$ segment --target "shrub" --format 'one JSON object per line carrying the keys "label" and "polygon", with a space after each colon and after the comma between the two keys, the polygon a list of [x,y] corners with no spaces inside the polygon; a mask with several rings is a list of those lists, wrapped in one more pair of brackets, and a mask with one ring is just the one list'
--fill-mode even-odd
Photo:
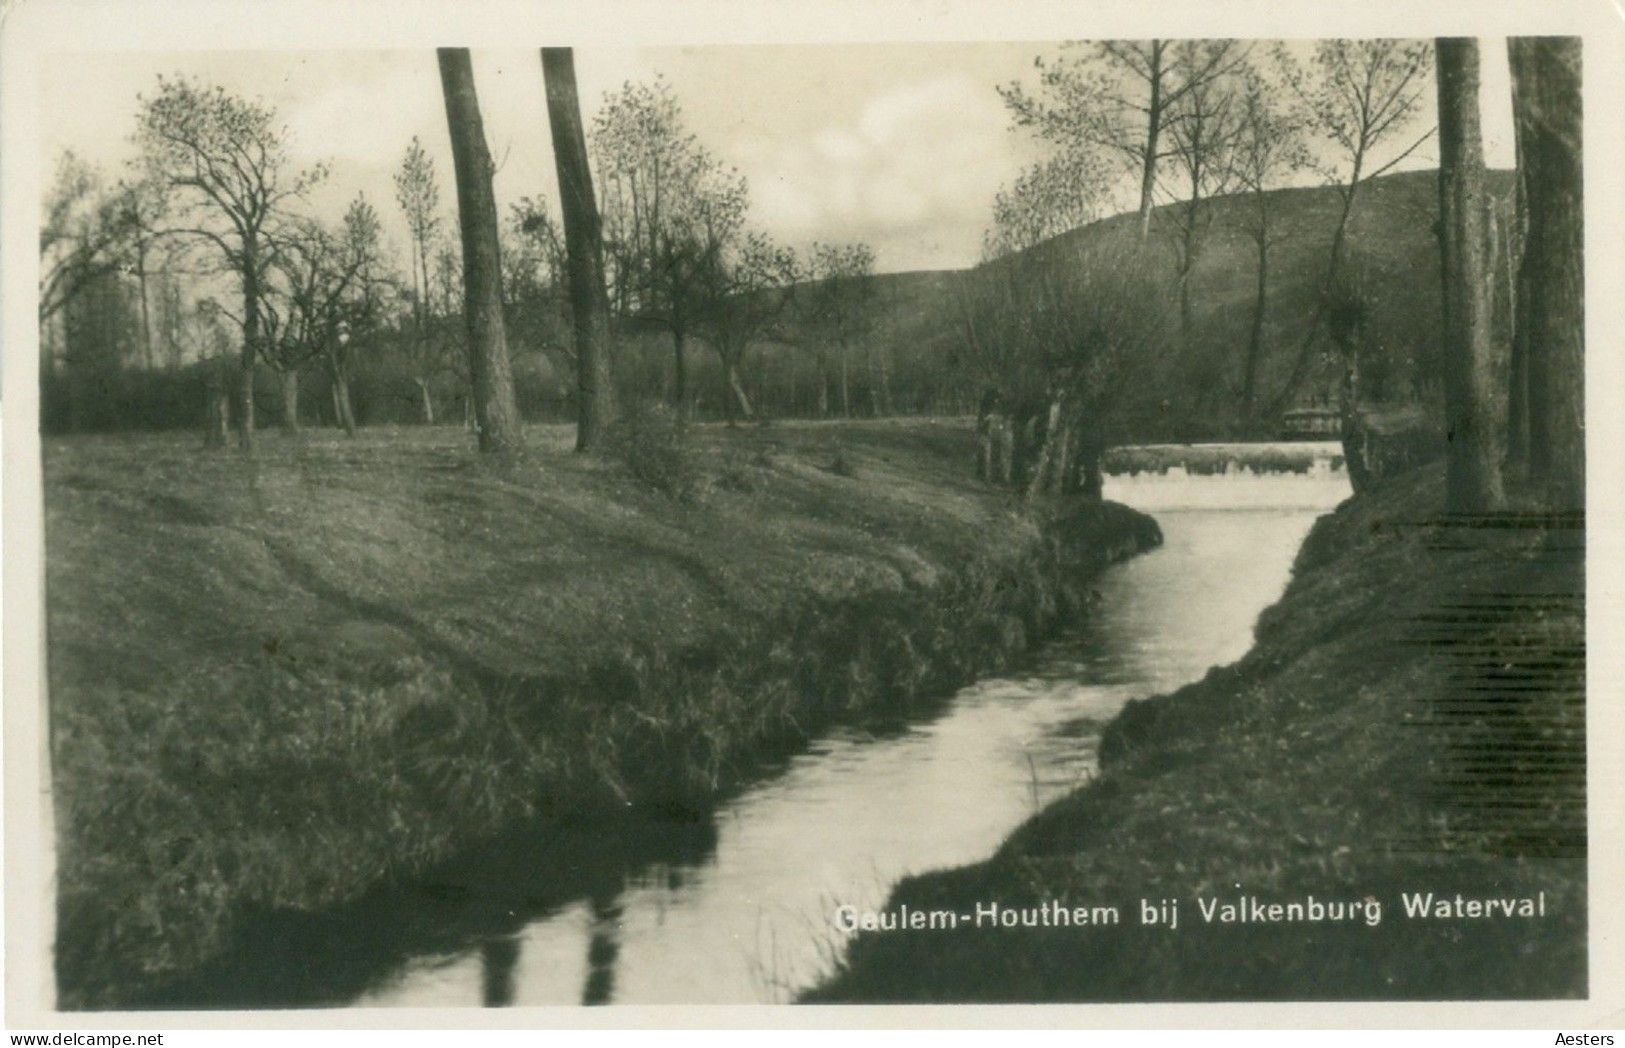
{"label": "shrub", "polygon": [[624,417],[616,438],[616,451],[634,478],[667,496],[680,501],[691,501],[699,495],[702,472],[681,423],[665,405],[643,403],[635,405]]}

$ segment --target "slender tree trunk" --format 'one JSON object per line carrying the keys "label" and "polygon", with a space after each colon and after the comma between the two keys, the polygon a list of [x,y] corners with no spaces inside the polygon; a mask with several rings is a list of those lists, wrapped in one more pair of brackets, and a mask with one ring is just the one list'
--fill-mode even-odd
{"label": "slender tree trunk", "polygon": [[690,411],[686,349],[686,332],[680,328],[673,331],[674,375],[673,404],[679,421],[687,421],[690,415]]}
{"label": "slender tree trunk", "polygon": [[868,388],[871,411],[871,417],[878,418],[884,414],[881,399],[881,389],[879,379],[879,370],[875,362],[874,352],[871,346],[865,351],[868,374]]}
{"label": "slender tree trunk", "polygon": [[141,331],[144,365],[148,370],[153,370],[155,363],[154,345],[150,319],[148,299],[148,282],[146,264],[146,244],[144,239],[138,239],[136,247],[136,272],[139,298]]}
{"label": "slender tree trunk", "polygon": [[841,344],[838,351],[839,357],[839,389],[842,413],[844,417],[848,419],[852,418],[850,394],[849,369],[847,347]]}
{"label": "slender tree trunk", "polygon": [[1272,413],[1281,409],[1295,396],[1313,358],[1315,339],[1326,314],[1326,297],[1332,291],[1341,272],[1346,251],[1348,228],[1357,200],[1363,172],[1364,154],[1355,154],[1349,183],[1342,187],[1341,208],[1332,238],[1328,261],[1319,296],[1299,346],[1297,358],[1286,382],[1270,403],[1269,409]]}
{"label": "slender tree trunk", "polygon": [[430,426],[435,425],[434,405],[428,381],[421,377],[414,380],[420,391],[421,406],[424,424]]}
{"label": "slender tree trunk", "polygon": [[1528,312],[1530,273],[1520,264],[1527,241],[1527,170],[1519,141],[1517,152],[1513,218],[1508,225],[1508,281],[1512,297],[1511,340],[1511,357],[1509,365],[1507,473],[1509,484],[1526,485],[1528,479],[1529,419],[1528,377],[1530,352],[1528,340],[1531,321]]}
{"label": "slender tree trunk", "polygon": [[344,426],[347,436],[355,437],[358,429],[353,407],[353,402],[347,377],[343,377],[341,381],[340,392],[340,402],[344,415]]}
{"label": "slender tree trunk", "polygon": [[1240,419],[1242,433],[1249,435],[1254,431],[1254,413],[1258,367],[1263,355],[1263,334],[1268,301],[1268,229],[1264,227],[1257,238],[1257,266],[1255,295],[1244,366]]}
{"label": "slender tree trunk", "polygon": [[521,421],[515,399],[504,325],[497,213],[492,188],[493,167],[484,134],[468,49],[443,47],[437,52],[454,161],[464,276],[464,315],[468,333],[468,355],[480,451],[499,454],[517,451],[522,445]]}
{"label": "slender tree trunk", "polygon": [[1513,37],[1507,42],[1513,85],[1513,109],[1528,205],[1527,237],[1520,272],[1527,328],[1526,351],[1529,428],[1528,463],[1531,481],[1543,494],[1547,507],[1558,512],[1583,512],[1585,503],[1584,396],[1584,297],[1581,54],[1578,37]]}
{"label": "slender tree trunk", "polygon": [[1030,498],[1043,493],[1047,490],[1048,480],[1055,454],[1062,403],[1057,399],[1050,403],[1045,418],[1045,427],[1036,461],[1028,480],[1026,495]]}
{"label": "slender tree trunk", "polygon": [[1073,456],[1075,437],[1075,422],[1069,418],[1062,422],[1056,449],[1051,488],[1058,494],[1065,495],[1074,493],[1077,486],[1074,481]]}
{"label": "slender tree trunk", "polygon": [[352,405],[347,373],[343,365],[335,361],[331,365],[332,390],[335,410],[336,422],[345,432],[347,436],[354,437],[357,430]]}
{"label": "slender tree trunk", "polygon": [[1439,182],[1445,328],[1445,396],[1448,445],[1446,507],[1452,513],[1480,514],[1499,510],[1504,504],[1500,439],[1505,427],[1498,418],[1490,302],[1487,295],[1486,236],[1487,202],[1478,109],[1478,51],[1472,38],[1440,38],[1436,43],[1440,159]]}
{"label": "slender tree trunk", "polygon": [[1194,267],[1197,244],[1197,226],[1201,204],[1200,185],[1193,179],[1190,198],[1184,209],[1184,220],[1180,233],[1178,268],[1177,276],[1181,351],[1188,358],[1192,348],[1193,313],[1191,295],[1191,277]]}
{"label": "slender tree trunk", "polygon": [[571,48],[542,48],[541,53],[550,127],[565,230],[569,284],[578,366],[578,415],[577,452],[599,450],[614,419],[615,409],[611,362],[611,338],[600,225],[581,117]]}
{"label": "slender tree trunk", "polygon": [[260,323],[257,246],[250,239],[244,246],[242,285],[244,304],[242,327],[243,343],[239,367],[239,404],[238,425],[239,447],[246,452],[253,451],[255,426],[254,409],[254,374],[258,348]]}
{"label": "slender tree trunk", "polygon": [[227,374],[228,366],[224,359],[218,358],[205,362],[205,394],[204,441],[205,447],[224,449],[229,443],[229,382]]}
{"label": "slender tree trunk", "polygon": [[300,431],[299,408],[299,371],[289,370],[281,373],[280,378],[282,402],[281,428],[290,435],[296,434]]}
{"label": "slender tree trunk", "polygon": [[1153,41],[1150,60],[1149,95],[1147,110],[1147,133],[1142,165],[1139,210],[1139,231],[1142,242],[1149,238],[1155,187],[1159,145],[1163,119],[1162,84],[1162,41]]}
{"label": "slender tree trunk", "polygon": [[[746,421],[754,418],[754,412],[751,401],[742,383],[738,368],[738,362],[737,358],[727,361],[725,366],[728,385],[736,401],[739,412]],[[728,413],[729,423],[734,422],[735,414],[731,408]],[[729,400],[725,394],[724,401]]]}
{"label": "slender tree trunk", "polygon": [[827,351],[819,350],[817,357],[818,380],[817,385],[817,416],[822,419],[827,419],[830,414],[830,385],[832,380]]}
{"label": "slender tree trunk", "polygon": [[1097,501],[1103,498],[1104,480],[1102,468],[1102,460],[1104,453],[1104,437],[1099,424],[1092,414],[1084,419],[1080,425],[1078,455],[1081,476],[1080,493],[1086,498]]}

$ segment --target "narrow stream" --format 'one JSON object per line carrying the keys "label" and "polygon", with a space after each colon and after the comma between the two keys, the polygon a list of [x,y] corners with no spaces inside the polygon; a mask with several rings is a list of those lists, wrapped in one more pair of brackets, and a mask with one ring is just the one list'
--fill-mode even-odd
{"label": "narrow stream", "polygon": [[[837,907],[877,908],[901,876],[984,858],[1036,808],[1088,780],[1095,770],[1099,728],[1127,700],[1176,688],[1247,651],[1256,617],[1285,588],[1294,556],[1312,521],[1348,494],[1345,474],[1321,469],[1310,474],[1186,476],[1182,472],[1110,478],[1106,496],[1154,514],[1166,535],[1163,548],[1108,570],[1095,585],[1102,598],[1092,619],[1043,647],[1019,674],[985,679],[960,691],[935,717],[877,736],[858,729],[836,730],[790,761],[783,771],[722,804],[709,826],[649,827],[643,838],[607,859],[590,855],[573,864],[573,886],[518,893],[502,921],[467,944],[412,953],[347,996],[353,1005],[406,1006],[607,1003],[749,1003],[787,1000],[827,971],[845,939],[832,920]],[[524,859],[505,854],[504,861],[506,878]]]}

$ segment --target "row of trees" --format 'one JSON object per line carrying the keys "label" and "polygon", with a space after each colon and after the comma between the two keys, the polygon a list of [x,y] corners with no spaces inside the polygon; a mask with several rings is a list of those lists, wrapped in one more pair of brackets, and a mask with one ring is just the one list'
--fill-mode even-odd
{"label": "row of trees", "polygon": [[[465,419],[488,444],[513,421],[511,364],[479,349],[493,341],[492,317],[501,319],[503,347],[542,354],[554,374],[577,374],[585,447],[595,443],[614,415],[614,339],[668,337],[671,344],[670,398],[675,412],[687,418],[696,400],[689,355],[697,341],[714,351],[722,384],[721,406],[730,420],[755,414],[743,376],[748,353],[770,341],[817,364],[819,413],[853,412],[851,369],[856,347],[874,324],[873,255],[865,245],[815,245],[797,253],[748,228],[748,187],[684,130],[680,106],[664,82],[625,85],[608,97],[589,128],[582,124],[569,52],[546,50],[543,65],[559,180],[563,226],[539,193],[513,204],[495,239],[485,229],[492,168],[466,53],[441,53],[442,79],[456,162],[458,238],[448,236],[438,171],[419,139],[410,141],[394,177],[395,198],[409,235],[405,271],[386,248],[374,205],[360,196],[331,228],[310,215],[306,200],[325,169],[292,170],[286,153],[287,133],[267,107],[186,80],[161,78],[155,95],[141,99],[137,169],[110,190],[77,158],[64,157],[42,231],[41,325],[69,310],[117,320],[107,295],[136,275],[144,345],[154,342],[148,324],[149,274],[156,274],[166,318],[162,361],[148,349],[135,360],[146,368],[208,358],[208,440],[222,444],[227,418],[235,417],[241,445],[253,446],[256,371],[270,370],[281,380],[284,426],[298,428],[300,376],[319,366],[333,395],[334,421],[355,430],[349,385],[357,360],[387,351],[400,357],[417,390],[423,422],[435,421],[436,387],[464,388]],[[75,374],[115,371],[121,331],[101,336],[58,320],[54,338]],[[889,377],[880,354],[866,353],[876,409],[890,410]],[[226,325],[236,333],[232,362],[220,359]]]}
{"label": "row of trees", "polygon": [[[1014,83],[1001,90],[1016,126],[1030,130],[1053,151],[997,198],[985,256],[1001,258],[1104,214],[1113,206],[1125,181],[1134,185],[1138,201],[1137,233],[1145,250],[1160,240],[1170,262],[1179,365],[1201,398],[1230,387],[1239,434],[1256,433],[1303,394],[1329,334],[1327,310],[1345,281],[1350,224],[1363,187],[1413,153],[1433,132],[1413,127],[1423,99],[1429,49],[1425,43],[1390,40],[1317,42],[1307,65],[1288,49],[1232,41],[1154,40],[1074,45],[1055,60],[1039,60],[1036,88]],[[1269,327],[1273,252],[1284,236],[1276,191],[1311,170],[1337,189],[1338,207],[1312,312],[1275,389],[1261,389]],[[1255,248],[1256,281],[1245,342],[1219,345],[1198,337],[1193,278],[1212,233],[1214,199],[1235,193],[1246,196],[1245,231]]]}
{"label": "row of trees", "polygon": [[[982,265],[966,276],[959,301],[959,354],[982,389],[983,474],[1030,491],[1098,489],[1097,460],[1113,422],[1137,396],[1156,395],[1170,357],[1198,399],[1231,382],[1244,433],[1289,404],[1315,372],[1335,374],[1352,469],[1358,483],[1377,467],[1371,420],[1382,401],[1409,400],[1413,416],[1442,420],[1450,452],[1450,508],[1471,513],[1505,508],[1509,476],[1540,492],[1546,505],[1576,510],[1584,504],[1580,240],[1579,59],[1575,40],[1542,39],[1511,42],[1519,164],[1514,194],[1496,195],[1485,172],[1477,113],[1477,50],[1471,41],[1330,40],[1317,43],[1307,65],[1284,47],[1261,51],[1230,41],[1105,42],[1081,46],[1040,65],[1037,89],[1012,84],[1002,92],[1017,126],[1033,130],[1052,151],[997,196]],[[1437,134],[1440,152],[1438,209],[1425,216],[1437,232],[1442,278],[1439,350],[1415,362],[1407,396],[1370,331],[1388,304],[1350,259],[1351,225],[1366,186]],[[1255,248],[1256,280],[1246,341],[1220,346],[1231,360],[1198,359],[1191,275],[1206,244],[1216,196],[1243,194],[1246,231]],[[1335,188],[1335,212],[1295,345],[1266,345],[1280,186],[1311,170]],[[1137,187],[1140,210],[1131,233],[1102,231],[1085,243],[1057,235],[1105,213],[1126,181]],[[1427,73],[1436,65],[1438,126],[1415,127],[1426,105]],[[1261,364],[1272,351],[1285,357],[1278,388],[1261,389]]]}
{"label": "row of trees", "polygon": [[[1487,514],[1530,503],[1561,513],[1583,513],[1585,497],[1584,412],[1584,308],[1581,53],[1576,37],[1510,38],[1508,49],[1518,161],[1515,207],[1506,228],[1509,267],[1516,278],[1498,290],[1496,212],[1487,199],[1478,105],[1479,55],[1475,40],[1442,38],[1438,43],[1439,184],[1448,438],[1448,508],[1456,513]],[[1497,297],[1510,302],[1510,330],[1498,335],[1493,318]]]}

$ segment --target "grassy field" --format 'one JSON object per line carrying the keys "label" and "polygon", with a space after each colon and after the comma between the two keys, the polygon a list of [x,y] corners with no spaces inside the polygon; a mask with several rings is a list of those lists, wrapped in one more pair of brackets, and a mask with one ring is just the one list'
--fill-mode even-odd
{"label": "grassy field", "polygon": [[[1586,984],[1583,541],[1571,530],[1438,521],[1442,479],[1431,469],[1408,475],[1320,520],[1300,553],[1288,592],[1260,620],[1256,647],[1245,659],[1169,696],[1133,703],[1106,729],[1101,778],[1036,815],[986,863],[905,880],[887,906],[971,913],[976,906],[1118,905],[1120,926],[867,932],[854,940],[845,967],[808,997],[818,1002],[1443,999],[1583,996]],[[1380,923],[1204,924],[1195,899],[1246,894],[1280,902],[1377,898],[1385,909]],[[1545,917],[1407,919],[1401,904],[1404,891],[1465,898],[1545,896]],[[1141,925],[1138,902],[1181,899],[1180,927]]]}
{"label": "grassy field", "polygon": [[1027,511],[972,481],[973,436],[966,423],[914,421],[700,429],[683,438],[645,426],[618,455],[592,461],[569,454],[570,429],[533,428],[525,460],[501,466],[479,461],[460,428],[369,429],[359,438],[266,436],[257,457],[202,452],[192,436],[57,439],[45,445],[49,674],[60,847],[58,982],[64,1007],[99,1007],[126,1001],[219,955],[244,909],[320,909],[446,858],[520,820],[635,805],[698,805],[832,720],[931,701],[975,673],[997,666],[1083,603],[1088,574],[1159,539],[1150,519],[1112,504]]}

